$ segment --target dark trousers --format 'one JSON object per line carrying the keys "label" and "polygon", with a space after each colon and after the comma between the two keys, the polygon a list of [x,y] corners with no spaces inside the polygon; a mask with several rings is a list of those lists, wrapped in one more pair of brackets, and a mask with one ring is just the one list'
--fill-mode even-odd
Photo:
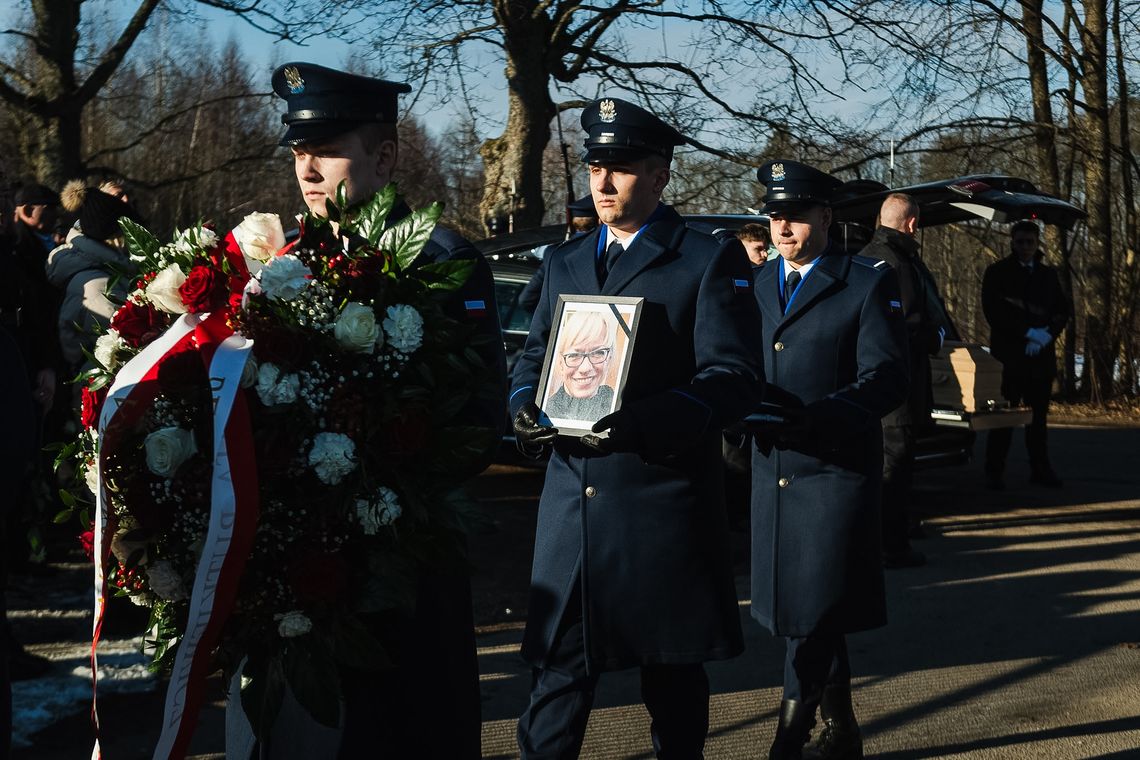
{"label": "dark trousers", "polygon": [[912,425],[908,424],[883,426],[882,526],[883,548],[888,553],[904,551],[908,548],[909,511],[914,469],[914,437]]}
{"label": "dark trousers", "polygon": [[851,675],[847,646],[844,634],[815,634],[805,637],[787,637],[783,699],[794,700],[808,706],[812,711],[819,704],[825,686],[838,686],[849,690]]}
{"label": "dark trousers", "polygon": [[[1047,429],[1046,418],[1052,386],[1052,375],[1032,371],[1034,366],[1019,362],[1012,362],[1003,366],[1002,383],[1002,395],[1013,405],[1028,405],[1032,411],[1031,423],[1025,427],[1025,439],[1031,467],[1034,473],[1052,472],[1047,453]],[[1013,433],[1013,428],[998,428],[990,431],[987,438],[985,471],[990,477],[1000,477],[1003,472]]]}
{"label": "dark trousers", "polygon": [[[545,666],[533,668],[530,703],[518,722],[518,739],[522,760],[558,760],[578,758],[600,673],[587,667],[580,601],[575,593],[567,607]],[[641,667],[641,694],[651,718],[651,736],[657,757],[663,760],[701,760],[708,727],[709,686],[703,664],[647,665]]]}

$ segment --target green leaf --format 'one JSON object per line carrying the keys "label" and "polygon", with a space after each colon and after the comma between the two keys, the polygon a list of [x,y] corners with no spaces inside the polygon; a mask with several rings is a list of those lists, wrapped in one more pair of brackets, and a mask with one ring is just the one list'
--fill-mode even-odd
{"label": "green leaf", "polygon": [[159,251],[161,244],[157,237],[141,225],[128,218],[124,217],[117,220],[124,233],[124,236],[129,252],[135,256],[150,259]]}
{"label": "green leaf", "polygon": [[406,270],[421,253],[442,213],[442,205],[437,202],[426,208],[415,210],[411,214],[385,230],[377,244],[380,249],[392,252],[400,270]]}
{"label": "green leaf", "polygon": [[53,519],[53,523],[58,524],[62,524],[67,522],[72,518],[74,511],[71,507],[66,509],[62,510],[55,515]]}
{"label": "green leaf", "polygon": [[373,248],[377,246],[384,231],[384,224],[396,202],[398,196],[395,183],[390,183],[374,195],[359,209],[351,226],[353,230],[366,239]]}
{"label": "green leaf", "polygon": [[305,636],[295,638],[286,644],[284,658],[284,668],[286,680],[297,702],[318,722],[325,726],[334,727],[339,725],[341,694],[338,671],[325,640],[314,631]]}
{"label": "green leaf", "polygon": [[453,259],[446,261],[426,264],[416,269],[416,275],[426,282],[429,288],[447,291],[454,291],[463,285],[469,278],[475,267],[476,263],[473,259]]}
{"label": "green leaf", "polygon": [[275,655],[264,658],[251,655],[244,665],[242,673],[241,702],[245,714],[257,737],[264,742],[269,736],[278,716],[283,699],[286,680],[281,658]]}
{"label": "green leaf", "polygon": [[59,493],[59,498],[62,504],[66,507],[72,510],[76,505],[76,500],[72,494],[68,491],[60,488]]}

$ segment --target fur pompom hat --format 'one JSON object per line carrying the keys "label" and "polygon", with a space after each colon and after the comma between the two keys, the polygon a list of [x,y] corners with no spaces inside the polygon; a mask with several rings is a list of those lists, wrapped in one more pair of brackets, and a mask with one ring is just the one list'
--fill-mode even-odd
{"label": "fur pompom hat", "polygon": [[82,180],[72,180],[66,184],[61,194],[61,199],[64,209],[73,213],[78,213],[79,222],[83,235],[104,242],[121,236],[122,232],[117,222],[124,217],[141,223],[141,215],[128,203],[95,187],[88,187]]}

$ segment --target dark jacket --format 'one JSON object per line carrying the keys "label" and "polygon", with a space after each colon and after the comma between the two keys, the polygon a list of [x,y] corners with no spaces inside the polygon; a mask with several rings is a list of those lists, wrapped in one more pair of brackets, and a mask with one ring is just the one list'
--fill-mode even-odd
{"label": "dark jacket", "polygon": [[752,504],[752,615],[774,634],[788,636],[856,631],[882,626],[886,621],[884,581],[881,560],[880,507],[882,444],[880,418],[907,398],[907,344],[901,308],[891,305],[900,299],[895,273],[883,262],[840,254],[833,248],[816,262],[784,315],[778,291],[783,271],[778,261],[767,264],[756,276],[755,291],[763,319],[763,361],[770,402],[803,409],[809,428],[798,442],[786,445],[758,436],[753,457]]}
{"label": "dark jacket", "polygon": [[0,251],[0,264],[4,277],[4,287],[0,288],[0,324],[9,331],[16,342],[30,376],[43,369],[60,369],[61,363],[56,321],[60,302],[60,293],[49,284],[44,270],[49,251],[41,239],[25,225],[17,221],[11,251]]}
{"label": "dark jacket", "polygon": [[1025,267],[1014,254],[992,264],[985,270],[982,289],[982,303],[985,316],[991,328],[990,348],[993,356],[1004,364],[1019,364],[1028,369],[1032,375],[1051,378],[1056,372],[1055,341],[1046,346],[1034,357],[1026,356],[1027,332],[1030,327],[1045,328],[1054,339],[1063,331],[1071,315],[1071,305],[1063,293],[1055,270],[1043,262],[1042,254],[1038,251],[1032,269]]}
{"label": "dark jacket", "polygon": [[859,254],[865,257],[885,261],[894,269],[898,280],[904,319],[906,324],[910,362],[910,389],[906,402],[890,412],[883,419],[883,425],[920,425],[928,423],[931,399],[929,356],[937,353],[941,346],[942,340],[924,284],[925,268],[919,259],[920,246],[914,237],[888,227],[878,227],[869,243]]}
{"label": "dark jacket", "polygon": [[512,414],[525,402],[534,401],[559,294],[645,297],[621,406],[632,414],[643,441],[639,452],[592,456],[572,439],[561,439],[550,460],[540,501],[523,657],[535,665],[543,662],[579,575],[586,651],[591,668],[614,669],[650,663],[692,663],[735,656],[743,649],[730,554],[720,459],[720,429],[748,412],[760,394],[759,316],[749,292],[749,263],[739,241],[721,241],[687,226],[672,208],[663,207],[618,260],[603,287],[599,288],[594,261],[603,228],[567,242],[547,254],[548,271],[526,346],[512,377]]}

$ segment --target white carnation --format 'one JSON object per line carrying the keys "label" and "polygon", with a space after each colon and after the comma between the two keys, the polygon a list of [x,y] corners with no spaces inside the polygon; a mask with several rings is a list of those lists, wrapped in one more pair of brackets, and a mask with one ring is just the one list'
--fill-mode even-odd
{"label": "white carnation", "polygon": [[289,612],[275,615],[274,620],[278,622],[278,633],[283,638],[291,638],[304,635],[311,631],[312,627],[312,622],[305,614],[299,611],[291,611]]}
{"label": "white carnation", "polygon": [[294,299],[308,284],[311,280],[311,271],[300,259],[293,255],[288,254],[272,258],[259,272],[260,288],[269,298],[281,301],[288,301]]}
{"label": "white carnation", "polygon": [[248,353],[246,362],[243,366],[240,382],[240,387],[246,389],[254,386],[259,381],[259,365],[252,351]]}
{"label": "white carnation", "polygon": [[309,454],[308,461],[321,481],[330,485],[335,485],[356,468],[357,462],[354,442],[348,436],[339,433],[323,432],[315,436],[313,446]]}
{"label": "white carnation", "polygon": [[376,495],[371,500],[357,499],[355,503],[357,517],[366,535],[375,535],[381,528],[392,525],[402,514],[402,508],[399,503],[396,493],[387,487],[381,487]]}
{"label": "white carnation", "polygon": [[182,578],[169,561],[159,560],[149,564],[146,568],[147,579],[151,589],[157,596],[168,601],[175,602],[185,600],[188,596]]}
{"label": "white carnation", "polygon": [[296,400],[300,387],[300,379],[295,373],[282,374],[280,367],[267,361],[257,367],[256,391],[263,404],[267,406],[292,403]]}
{"label": "white carnation", "polygon": [[423,319],[417,310],[411,306],[402,304],[387,307],[387,317],[383,323],[384,330],[387,335],[389,344],[398,351],[407,354],[414,352],[422,343],[423,333]]}
{"label": "white carnation", "polygon": [[246,264],[251,274],[257,274],[263,267],[285,244],[285,237],[278,214],[255,212],[246,216],[242,222],[231,231],[242,253]]}
{"label": "white carnation", "polygon": [[378,341],[382,342],[383,337],[371,307],[355,302],[348,302],[337,318],[334,327],[334,335],[338,343],[346,350],[371,354],[375,350]]}
{"label": "white carnation", "polygon": [[192,431],[179,427],[172,426],[157,430],[149,434],[144,442],[147,466],[151,472],[161,477],[172,477],[179,467],[183,463],[197,452],[196,442]]}
{"label": "white carnation", "polygon": [[94,359],[108,371],[114,371],[120,363],[120,354],[126,347],[126,343],[122,340],[118,331],[111,329],[96,340],[93,351]]}
{"label": "white carnation", "polygon": [[183,303],[179,290],[180,286],[186,281],[186,276],[177,265],[172,264],[159,272],[151,282],[147,284],[145,291],[146,297],[158,309],[167,313],[178,314],[186,313],[187,309]]}

